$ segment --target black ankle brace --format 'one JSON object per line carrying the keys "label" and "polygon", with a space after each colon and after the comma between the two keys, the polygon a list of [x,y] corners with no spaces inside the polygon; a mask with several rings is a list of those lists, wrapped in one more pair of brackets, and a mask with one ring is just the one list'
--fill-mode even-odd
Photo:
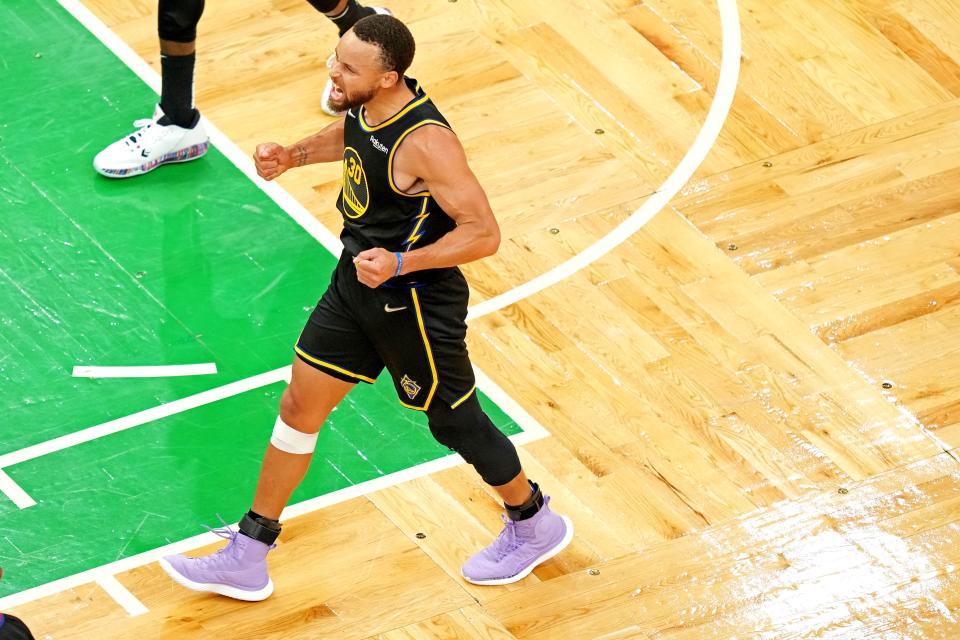
{"label": "black ankle brace", "polygon": [[278,521],[260,517],[255,519],[246,513],[239,523],[239,532],[253,539],[268,545],[272,545],[280,534],[281,526]]}
{"label": "black ankle brace", "polygon": [[530,498],[523,504],[518,506],[514,506],[503,503],[508,516],[512,521],[520,521],[525,520],[533,516],[543,507],[544,501],[542,493],[538,485],[532,481],[528,481],[533,492]]}

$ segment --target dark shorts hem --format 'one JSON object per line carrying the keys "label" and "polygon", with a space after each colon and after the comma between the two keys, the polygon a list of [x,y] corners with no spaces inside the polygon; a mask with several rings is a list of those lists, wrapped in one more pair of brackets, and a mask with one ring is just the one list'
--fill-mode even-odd
{"label": "dark shorts hem", "polygon": [[375,380],[363,375],[351,372],[334,364],[318,359],[303,351],[298,347],[294,347],[295,355],[301,360],[312,367],[332,377],[351,383],[364,382],[371,385]]}

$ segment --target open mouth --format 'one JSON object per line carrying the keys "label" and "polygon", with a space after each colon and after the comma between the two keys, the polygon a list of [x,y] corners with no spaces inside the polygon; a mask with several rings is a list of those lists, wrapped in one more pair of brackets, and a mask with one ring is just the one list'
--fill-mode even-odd
{"label": "open mouth", "polygon": [[329,96],[331,100],[336,101],[340,101],[344,96],[343,90],[334,82]]}

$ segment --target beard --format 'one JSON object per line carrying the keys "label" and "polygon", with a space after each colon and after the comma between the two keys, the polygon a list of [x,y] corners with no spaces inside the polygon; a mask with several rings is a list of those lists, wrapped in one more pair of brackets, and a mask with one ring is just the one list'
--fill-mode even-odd
{"label": "beard", "polygon": [[378,86],[364,91],[356,91],[352,93],[348,93],[342,90],[342,95],[338,98],[334,98],[332,93],[328,99],[328,105],[333,111],[343,112],[355,109],[368,102],[375,97],[379,90]]}

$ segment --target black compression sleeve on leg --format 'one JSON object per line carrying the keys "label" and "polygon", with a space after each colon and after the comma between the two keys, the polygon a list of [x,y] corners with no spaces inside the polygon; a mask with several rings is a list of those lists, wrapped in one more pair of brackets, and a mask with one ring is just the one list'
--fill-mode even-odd
{"label": "black compression sleeve on leg", "polygon": [[520,473],[521,465],[514,445],[492,422],[480,406],[475,393],[454,410],[439,399],[435,399],[427,413],[430,430],[437,441],[458,453],[475,468],[485,482],[492,486],[500,486],[508,483]]}
{"label": "black compression sleeve on leg", "polygon": [[158,7],[158,34],[160,39],[183,43],[188,43],[196,40],[197,25],[202,15],[204,8],[204,0],[159,0]]}
{"label": "black compression sleeve on leg", "polygon": [[185,56],[161,55],[162,85],[161,100],[160,105],[165,115],[165,119],[160,121],[162,125],[171,123],[184,128],[191,128],[197,124],[198,116],[193,105],[193,93],[195,58],[195,53]]}

